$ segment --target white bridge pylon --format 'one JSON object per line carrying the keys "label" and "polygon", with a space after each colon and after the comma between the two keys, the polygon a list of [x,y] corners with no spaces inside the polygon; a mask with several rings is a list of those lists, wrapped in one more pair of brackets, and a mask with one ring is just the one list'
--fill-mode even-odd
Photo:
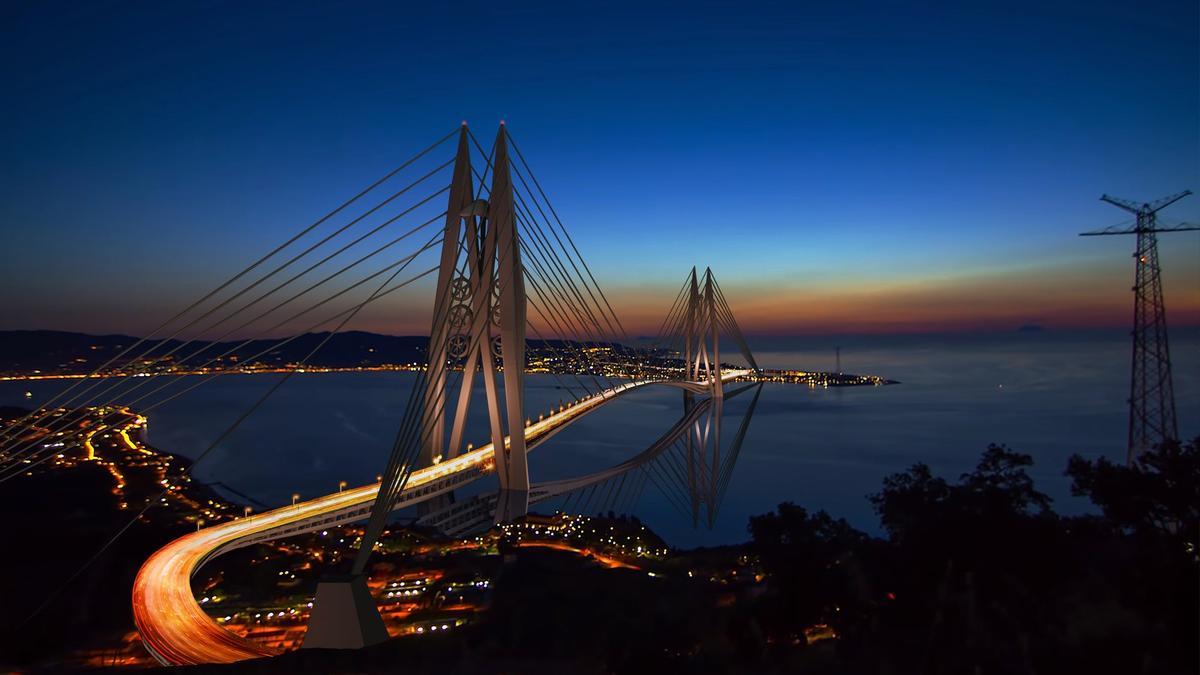
{"label": "white bridge pylon", "polygon": [[[609,468],[585,475],[531,484],[529,503],[534,505],[565,497],[564,511],[581,514],[590,513],[593,503],[602,511],[618,501],[636,502],[646,482],[653,482],[672,505],[691,518],[694,526],[699,526],[701,510],[706,511],[706,524],[711,529],[745,437],[761,391],[761,383],[748,383],[722,396],[698,399],[669,430],[641,452]],[[464,536],[486,528],[492,522],[497,501],[494,496],[480,495],[429,513],[418,520],[418,524],[435,528],[450,536]],[[727,449],[723,453],[719,427],[724,401],[753,388],[757,389]],[[727,371],[726,385],[748,372],[744,371]],[[670,386],[681,383],[661,382]]]}
{"label": "white bridge pylon", "polygon": [[[502,122],[479,185],[490,170],[491,183],[484,200],[474,193],[470,133],[465,124],[460,129],[446,212],[427,359],[388,460],[350,576],[319,585],[304,646],[345,647],[377,642],[386,633],[365,589],[363,577],[369,558],[393,511],[399,506],[412,472],[456,461],[460,456],[476,373],[482,375],[494,466],[500,485],[493,505],[488,502],[492,523],[506,523],[527,514],[530,501],[527,434],[532,427],[525,414],[524,385],[527,317],[526,274],[541,303],[534,308],[565,338],[567,334],[594,337],[604,329],[560,259],[546,253],[548,240],[529,224],[535,216],[521,193],[514,190],[513,173],[519,178],[525,193],[531,193],[530,182],[545,196],[517,150],[529,179],[510,163],[508,133]],[[685,302],[677,300],[668,316],[672,335],[683,337],[681,383],[685,413],[692,412],[697,394],[710,396],[717,412],[705,426],[694,425],[687,437],[689,466],[719,444],[721,402],[727,377],[722,374],[720,335],[732,336],[754,372],[759,369],[710,269],[699,278],[694,267],[684,288]],[[419,507],[425,516],[457,511],[450,486],[445,494]],[[598,313],[605,313],[573,260],[568,260]],[[520,224],[529,236],[531,268],[523,266]],[[457,391],[452,391],[448,372],[458,363],[463,368]],[[454,412],[447,440],[447,408],[452,404]],[[606,348],[614,354],[622,350],[610,342]],[[502,387],[497,386],[496,370],[502,371]],[[715,497],[708,500],[711,514],[715,508]],[[535,199],[538,214],[549,220]],[[708,483],[715,489],[715,471]]]}
{"label": "white bridge pylon", "polygon": [[[525,437],[524,376],[527,308],[519,239],[517,235],[505,126],[501,125],[495,143],[494,171],[488,200],[474,199],[467,130],[464,125],[460,135],[444,233],[429,350],[430,375],[427,379],[421,420],[432,429],[423,436],[417,467],[430,466],[460,454],[476,371],[482,374],[502,507],[496,514],[499,522],[526,514],[529,484]],[[456,397],[447,389],[447,363],[461,361],[463,372]],[[449,440],[445,438],[445,403],[456,402]],[[503,390],[497,391],[495,358],[499,357],[503,365]]]}
{"label": "white bridge pylon", "polygon": [[[491,183],[485,200],[474,193],[470,131],[465,124],[460,128],[444,223],[426,367],[420,378],[390,455],[353,570],[360,576],[412,472],[459,457],[476,374],[482,375],[496,473],[500,483],[498,523],[526,514],[529,484],[526,454],[526,419],[524,401],[524,376],[527,302],[508,151],[509,142],[505,125],[499,126],[490,163]],[[450,382],[450,370],[461,363],[462,373],[456,392]],[[454,408],[449,438],[446,433],[448,405]],[[502,371],[502,386],[497,386],[497,370]]]}
{"label": "white bridge pylon", "polygon": [[[624,395],[649,385],[673,386],[692,396],[719,403],[725,382],[754,377],[756,367],[711,271],[689,277],[688,297],[668,314],[669,336],[688,336],[687,347],[639,355],[636,363],[619,362],[634,352],[615,338],[628,335],[517,147],[502,125],[489,155],[464,126],[459,131],[451,181],[417,205],[448,191],[447,211],[427,222],[434,227],[444,219],[439,265],[393,285],[391,280],[425,249],[437,250],[436,236],[423,248],[350,287],[395,269],[391,277],[359,305],[338,315],[344,325],[362,306],[433,272],[438,272],[426,367],[417,377],[381,481],[204,528],[173,541],[155,553],[140,569],[134,588],[135,620],[148,648],[164,664],[227,662],[274,654],[275,650],[231,634],[205,614],[191,593],[190,578],[204,563],[228,550],[333,526],[368,521],[350,575],[322,581],[318,589],[304,646],[355,648],[387,637],[365,584],[364,569],[392,512],[436,500],[444,506],[452,492],[495,471],[500,487],[490,521],[507,521],[525,514],[532,496],[526,454],[575,421]],[[544,418],[528,419],[523,393],[527,327],[541,342],[541,349],[566,354],[567,373],[585,390]],[[474,380],[482,375],[491,442],[476,448],[462,446]],[[720,363],[720,335],[732,336],[752,367],[742,370]],[[314,246],[328,241],[410,189],[410,185],[358,216]],[[384,181],[452,137],[451,133],[380,180]],[[486,158],[482,176],[472,168],[470,147]],[[541,325],[557,340],[548,340],[537,334]],[[371,232],[412,211],[410,207]],[[527,308],[540,320],[527,323]],[[386,249],[389,243],[344,269]]]}
{"label": "white bridge pylon", "polygon": [[740,328],[710,268],[706,268],[701,275],[692,267],[663,324],[656,342],[670,352],[677,352],[684,364],[683,379],[688,382],[705,384],[712,396],[719,397],[723,395],[723,383],[720,345],[722,334],[733,341],[749,368],[757,372],[759,368]]}

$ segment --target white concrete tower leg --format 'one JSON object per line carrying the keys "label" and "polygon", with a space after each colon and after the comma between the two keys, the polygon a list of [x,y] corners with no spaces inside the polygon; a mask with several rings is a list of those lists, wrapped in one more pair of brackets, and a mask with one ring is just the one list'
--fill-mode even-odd
{"label": "white concrete tower leg", "polygon": [[526,301],[519,241],[517,233],[505,126],[501,124],[495,143],[493,178],[489,214],[499,250],[508,254],[499,256],[498,272],[501,352],[503,364],[504,398],[509,442],[507,447],[497,446],[497,469],[501,477],[501,487],[496,513],[496,522],[505,522],[526,514],[528,507],[529,478],[525,442],[524,376],[525,362]]}
{"label": "white concrete tower leg", "polygon": [[444,452],[447,342],[452,331],[448,321],[450,307],[453,303],[451,288],[457,277],[457,266],[462,235],[462,213],[473,199],[468,130],[465,124],[461,128],[448,200],[429,344],[427,352],[427,365],[429,376],[423,393],[422,428],[431,430],[423,440],[417,462],[418,468],[431,465],[435,457],[441,457]]}
{"label": "white concrete tower leg", "polygon": [[706,269],[705,276],[706,280],[705,289],[706,312],[710,323],[712,346],[712,357],[711,372],[713,392],[713,397],[723,397],[723,388],[721,380],[719,343],[719,326],[713,280],[711,269]]}

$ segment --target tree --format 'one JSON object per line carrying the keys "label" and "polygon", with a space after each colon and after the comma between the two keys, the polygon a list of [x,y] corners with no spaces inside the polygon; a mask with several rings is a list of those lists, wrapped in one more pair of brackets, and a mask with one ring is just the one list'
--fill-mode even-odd
{"label": "tree", "polygon": [[843,617],[860,601],[859,582],[849,570],[858,568],[852,562],[869,537],[853,528],[844,519],[835,519],[822,510],[810,515],[806,509],[786,501],[774,512],[751,518],[748,528],[752,536],[752,546],[770,580],[772,595],[760,606],[763,623],[769,632],[782,633],[790,631],[798,633],[807,625],[824,622],[834,622],[834,616]]}
{"label": "tree", "polygon": [[1066,474],[1072,478],[1072,493],[1078,496],[1087,496],[1097,505],[1112,524],[1128,531],[1146,533],[1156,532],[1191,545],[1190,551],[1194,556],[1197,531],[1200,526],[1200,436],[1186,444],[1171,440],[1142,455],[1130,466],[1113,464],[1104,457],[1092,462],[1077,455],[1070,457]]}
{"label": "tree", "polygon": [[1034,463],[1029,455],[1015,452],[1002,445],[991,444],[983,454],[974,472],[962,474],[958,484],[952,485],[942,478],[934,476],[927,465],[919,462],[906,472],[885,477],[882,491],[869,496],[885,528],[895,541],[932,530],[941,530],[954,523],[969,525],[973,530],[986,523],[1047,514],[1051,500],[1047,495],[1037,491],[1025,469]]}

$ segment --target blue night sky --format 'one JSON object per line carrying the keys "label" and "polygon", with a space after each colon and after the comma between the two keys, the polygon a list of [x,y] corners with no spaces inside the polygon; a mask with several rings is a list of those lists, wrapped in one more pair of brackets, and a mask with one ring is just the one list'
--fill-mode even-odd
{"label": "blue night sky", "polygon": [[[405,3],[6,3],[0,12],[5,100],[0,117],[0,327],[143,332],[413,153],[467,120],[483,140],[505,119],[621,315],[638,329],[656,325],[689,267],[711,265],[747,330],[762,333],[893,332],[1123,325],[1129,317],[1132,237],[1079,239],[1077,232],[1122,222],[1125,214],[1097,200],[1103,191],[1141,201],[1200,185],[1200,17],[1195,0],[1142,2],[938,3],[684,3],[647,8],[648,3],[455,3],[453,9],[420,9]],[[1167,303],[1173,324],[1200,324],[1200,232],[1163,235]],[[425,332],[428,295],[414,294],[391,313],[374,313],[359,327],[393,333]],[[1200,196],[1166,211],[1167,219],[1200,222]]]}

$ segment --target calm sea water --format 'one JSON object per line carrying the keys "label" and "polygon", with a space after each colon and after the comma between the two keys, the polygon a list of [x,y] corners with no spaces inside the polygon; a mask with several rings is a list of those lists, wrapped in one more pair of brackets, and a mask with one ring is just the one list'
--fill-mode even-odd
{"label": "calm sea water", "polygon": [[[949,478],[971,469],[989,442],[1003,443],[1034,457],[1037,486],[1052,496],[1059,512],[1076,513],[1088,509],[1085,501],[1071,497],[1063,469],[1070,454],[1123,458],[1126,437],[1129,354],[1128,335],[1118,331],[1083,333],[1015,333],[1006,335],[759,339],[752,344],[761,366],[832,370],[835,347],[841,346],[843,371],[882,375],[903,382],[896,386],[813,389],[798,385],[765,385],[712,529],[703,522],[697,527],[650,483],[632,510],[675,546],[731,543],[745,539],[748,516],[768,511],[784,500],[845,517],[856,526],[875,533],[879,527],[865,495],[877,490],[883,477],[920,461]],[[312,497],[336,490],[340,479],[354,485],[372,481],[382,469],[414,377],[402,373],[298,374],[195,469],[200,481],[219,481],[270,505],[286,504],[293,492]],[[575,423],[530,455],[533,481],[571,477],[614,465],[652,443],[682,415],[681,394],[675,389],[649,388],[626,397]],[[226,376],[150,413],[150,442],[165,450],[194,458],[273,383],[275,376]],[[1171,336],[1180,431],[1185,436],[1200,435],[1200,330],[1176,329]],[[552,376],[530,376],[526,395],[531,417],[570,397]],[[39,401],[62,389],[63,382],[0,382],[0,404],[26,405],[26,389]],[[722,432],[725,453],[754,393],[748,392],[725,405]],[[486,420],[477,404],[470,420],[471,440],[486,442]]]}

